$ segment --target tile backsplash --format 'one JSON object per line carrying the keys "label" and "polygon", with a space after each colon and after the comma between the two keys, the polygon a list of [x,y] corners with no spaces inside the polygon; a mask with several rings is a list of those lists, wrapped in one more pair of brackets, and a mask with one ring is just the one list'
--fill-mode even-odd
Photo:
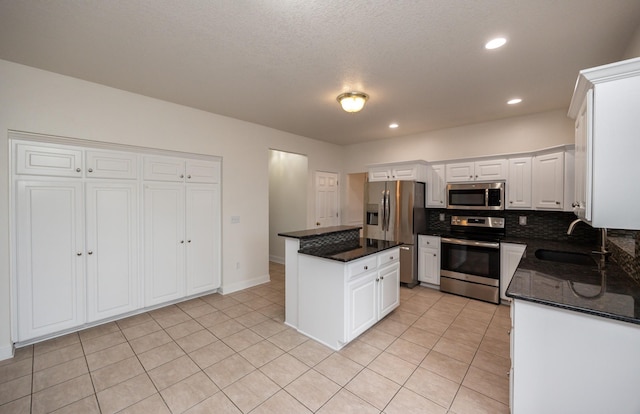
{"label": "tile backsplash", "polygon": [[[509,210],[499,211],[478,211],[435,209],[427,209],[428,231],[445,232],[449,231],[451,216],[455,215],[466,216],[497,216],[505,218],[506,237],[511,238],[532,238],[559,241],[569,241],[577,243],[598,244],[599,231],[583,223],[577,225],[571,235],[567,235],[567,230],[570,224],[577,217],[571,212],[539,211],[513,211]],[[526,217],[527,225],[520,225],[518,219],[522,216]],[[440,222],[439,217],[442,212],[445,216],[445,220]]]}

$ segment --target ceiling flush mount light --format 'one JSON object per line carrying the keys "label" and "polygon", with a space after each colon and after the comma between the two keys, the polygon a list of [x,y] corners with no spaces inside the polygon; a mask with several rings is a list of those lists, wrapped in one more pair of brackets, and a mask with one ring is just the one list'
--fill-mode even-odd
{"label": "ceiling flush mount light", "polygon": [[337,98],[337,100],[340,104],[343,110],[347,112],[354,113],[361,111],[369,97],[367,94],[360,92],[353,91],[351,92],[347,92],[340,94]]}
{"label": "ceiling flush mount light", "polygon": [[399,127],[400,126],[396,123],[391,123],[389,126],[389,128],[394,129]]}
{"label": "ceiling flush mount light", "polygon": [[485,44],[485,48],[490,50],[499,48],[505,45],[507,41],[505,38],[500,37],[491,40]]}
{"label": "ceiling flush mount light", "polygon": [[520,98],[514,98],[507,101],[507,104],[512,105],[518,104],[522,102],[522,99]]}

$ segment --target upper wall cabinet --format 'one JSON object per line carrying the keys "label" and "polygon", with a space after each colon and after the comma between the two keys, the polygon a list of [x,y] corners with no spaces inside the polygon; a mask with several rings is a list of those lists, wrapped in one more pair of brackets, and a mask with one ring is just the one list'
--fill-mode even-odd
{"label": "upper wall cabinet", "polygon": [[446,178],[447,182],[489,181],[504,180],[507,178],[507,172],[508,168],[506,159],[490,159],[492,160],[473,161],[457,163],[451,163],[446,165]]}
{"label": "upper wall cabinet", "polygon": [[146,156],[144,159],[144,180],[178,182],[207,183],[220,183],[220,173],[219,164],[204,160],[187,160],[180,158],[153,156]]}
{"label": "upper wall cabinet", "polygon": [[62,177],[74,177],[79,178],[83,176],[83,163],[82,150],[74,147],[69,147],[52,144],[43,144],[17,143],[15,150],[15,158],[16,174],[38,175]]}
{"label": "upper wall cabinet", "polygon": [[532,206],[532,157],[522,157],[520,158],[513,158],[508,160],[508,169],[509,173],[506,188],[506,208],[511,209],[530,209]]}
{"label": "upper wall cabinet", "polygon": [[368,179],[370,182],[381,181],[400,180],[411,181],[417,181],[426,182],[427,178],[427,165],[426,161],[419,161],[410,161],[402,163],[396,163],[372,165],[368,167]]}
{"label": "upper wall cabinet", "polygon": [[628,60],[581,71],[576,86],[569,110],[569,116],[575,119],[576,161],[575,196],[572,201],[575,214],[595,227],[630,229],[636,230],[640,229],[640,193],[627,183],[638,176],[637,159],[640,149],[640,140],[637,135],[640,130],[640,58]]}
{"label": "upper wall cabinet", "polygon": [[436,164],[432,165],[429,165],[427,172],[426,207],[445,208],[446,206],[446,191],[445,168],[445,164]]}

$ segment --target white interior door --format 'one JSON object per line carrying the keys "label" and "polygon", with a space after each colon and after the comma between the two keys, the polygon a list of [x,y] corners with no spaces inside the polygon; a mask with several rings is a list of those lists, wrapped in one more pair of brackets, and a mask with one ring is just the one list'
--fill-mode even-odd
{"label": "white interior door", "polygon": [[322,227],[335,226],[339,224],[338,203],[338,174],[334,173],[317,171],[316,174],[316,227]]}

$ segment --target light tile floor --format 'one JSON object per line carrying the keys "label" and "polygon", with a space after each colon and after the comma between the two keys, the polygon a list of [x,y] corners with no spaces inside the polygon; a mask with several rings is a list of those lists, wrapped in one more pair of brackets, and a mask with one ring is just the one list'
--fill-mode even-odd
{"label": "light tile floor", "polygon": [[0,414],[39,413],[231,413],[437,413],[508,413],[509,327],[509,308],[445,294],[427,288],[401,289],[401,306],[341,351],[335,352],[284,325],[284,266],[270,263],[271,282],[263,285],[225,296],[214,294],[156,310],[19,349],[13,359],[0,362]]}

